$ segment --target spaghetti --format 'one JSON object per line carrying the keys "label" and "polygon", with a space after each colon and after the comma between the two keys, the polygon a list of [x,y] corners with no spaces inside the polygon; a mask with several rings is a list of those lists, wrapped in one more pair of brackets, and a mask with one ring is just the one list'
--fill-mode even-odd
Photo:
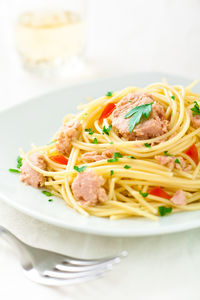
{"label": "spaghetti", "polygon": [[[200,164],[198,160],[198,154],[200,147],[200,128],[193,127],[191,123],[191,114],[194,103],[198,103],[200,95],[191,92],[192,85],[185,88],[181,86],[171,86],[164,82],[150,85],[143,89],[132,87],[119,91],[114,92],[78,107],[82,111],[76,115],[67,115],[63,121],[65,125],[70,121],[79,121],[81,125],[78,136],[71,140],[71,150],[65,155],[58,151],[57,143],[60,135],[60,130],[56,133],[51,144],[40,147],[35,147],[26,154],[21,150],[21,156],[32,169],[45,177],[45,187],[54,195],[60,197],[66,201],[67,205],[84,215],[92,215],[98,217],[107,217],[111,219],[117,219],[131,217],[144,217],[155,221],[161,215],[172,212],[196,210],[200,209]],[[168,123],[168,129],[164,134],[146,139],[129,140],[120,135],[118,131],[113,128],[110,114],[112,114],[119,102],[130,95],[141,93],[152,96],[153,102],[159,103],[164,108],[165,118]],[[83,201],[79,201],[74,195],[72,188],[73,181],[82,173],[90,169],[98,176],[103,177],[105,190],[107,197],[104,202],[98,202],[94,205],[84,205]],[[109,159],[105,157],[96,161],[86,162],[82,159],[84,154],[94,152],[99,155],[113,148],[113,156]],[[32,153],[40,153],[44,158],[48,169],[42,170],[29,159]],[[181,204],[172,200],[178,189],[184,193],[186,201]],[[160,160],[164,157],[173,163],[173,168]],[[141,118],[139,123],[147,119],[141,114]],[[184,168],[180,166],[184,161]]]}

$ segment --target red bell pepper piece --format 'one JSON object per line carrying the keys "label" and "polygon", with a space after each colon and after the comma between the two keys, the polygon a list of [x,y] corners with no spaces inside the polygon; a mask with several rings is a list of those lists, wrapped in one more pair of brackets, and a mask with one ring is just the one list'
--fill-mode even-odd
{"label": "red bell pepper piece", "polygon": [[191,157],[196,164],[196,166],[199,162],[199,156],[197,148],[195,144],[192,145],[192,146],[188,148],[185,152],[189,157]]}
{"label": "red bell pepper piece", "polygon": [[68,159],[66,158],[62,155],[53,155],[55,156],[50,156],[50,159],[55,162],[59,164],[67,165],[68,163]]}
{"label": "red bell pepper piece", "polygon": [[116,107],[117,106],[113,103],[108,103],[104,109],[100,117],[99,116],[99,121],[101,121],[105,118],[109,117]]}
{"label": "red bell pepper piece", "polygon": [[171,197],[170,195],[161,188],[159,187],[156,187],[152,188],[149,192],[150,195],[152,195],[163,198],[168,199],[172,198]]}

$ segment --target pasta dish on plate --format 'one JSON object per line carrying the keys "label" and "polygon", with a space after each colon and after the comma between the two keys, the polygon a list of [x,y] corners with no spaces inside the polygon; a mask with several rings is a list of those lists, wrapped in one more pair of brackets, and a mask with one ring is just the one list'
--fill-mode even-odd
{"label": "pasta dish on plate", "polygon": [[38,147],[34,146],[27,154],[21,150],[18,159],[18,165],[21,181],[36,188],[44,188],[43,193],[49,196],[57,196],[61,198],[72,208],[81,214],[116,219],[131,217],[144,217],[155,221],[161,216],[181,211],[200,210],[200,164],[199,159],[200,139],[200,109],[199,104],[200,96],[190,91],[194,84],[184,87],[179,85],[171,86],[166,81],[152,84],[145,88],[129,87],[119,91],[109,92],[104,96],[79,106],[80,113],[73,115],[69,114],[63,119],[63,124],[49,144]]}

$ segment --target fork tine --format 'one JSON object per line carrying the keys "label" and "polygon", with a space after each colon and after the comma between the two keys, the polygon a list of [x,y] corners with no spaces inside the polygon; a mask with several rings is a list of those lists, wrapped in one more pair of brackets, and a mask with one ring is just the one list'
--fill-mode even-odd
{"label": "fork tine", "polygon": [[108,262],[112,260],[119,260],[123,257],[127,256],[127,251],[122,251],[119,255],[114,257],[110,257],[99,259],[88,259],[90,260],[84,259],[80,259],[67,256],[64,258],[63,262],[69,263],[73,265],[91,265],[101,263]]}
{"label": "fork tine", "polygon": [[52,277],[45,276],[41,276],[39,280],[37,282],[41,284],[52,286],[64,286],[70,285],[77,284],[91,280],[96,279],[102,276],[105,272],[106,271],[101,271],[98,273],[82,277],[73,278],[69,279],[64,279]]}
{"label": "fork tine", "polygon": [[43,275],[34,269],[32,269],[29,271],[28,272],[23,270],[26,277],[35,282],[43,285],[54,286],[66,286],[70,285],[77,284],[101,277],[105,272],[106,271],[101,271],[88,275],[82,277],[70,278],[67,279],[61,278],[52,277],[52,276]]}
{"label": "fork tine", "polygon": [[116,264],[120,262],[120,258],[114,258],[116,259],[111,259],[105,262],[101,263],[101,262],[96,264],[90,265],[74,265],[65,263],[61,264],[59,264],[55,265],[55,269],[60,271],[67,272],[80,272],[91,271],[97,269],[103,268],[107,266],[108,267],[114,264]]}
{"label": "fork tine", "polygon": [[93,269],[88,271],[80,272],[69,272],[57,271],[59,270],[54,271],[48,270],[44,271],[43,275],[46,276],[54,278],[66,279],[81,278],[81,277],[94,276],[100,274],[102,274],[109,270],[111,270],[112,267],[109,265],[105,265],[104,267],[100,268]]}

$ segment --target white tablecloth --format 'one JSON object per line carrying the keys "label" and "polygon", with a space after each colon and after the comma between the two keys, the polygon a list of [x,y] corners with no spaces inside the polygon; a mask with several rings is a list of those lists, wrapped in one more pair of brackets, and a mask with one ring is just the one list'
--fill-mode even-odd
{"label": "white tablecloth", "polygon": [[57,288],[38,285],[26,279],[20,270],[18,262],[13,251],[6,242],[0,239],[0,298],[5,300],[14,298],[23,299],[73,300],[114,299],[118,300],[125,299],[172,300],[191,300],[200,298],[199,284],[200,256],[200,229],[194,230],[182,233],[153,237],[133,238],[106,238],[72,232],[49,225],[26,216],[1,202],[0,203],[0,219],[2,224],[24,241],[32,245],[45,248],[66,254],[75,255],[82,257],[98,257],[118,253],[121,249],[126,249],[129,253],[128,257],[124,258],[122,262],[117,265],[102,278],[78,285]]}

